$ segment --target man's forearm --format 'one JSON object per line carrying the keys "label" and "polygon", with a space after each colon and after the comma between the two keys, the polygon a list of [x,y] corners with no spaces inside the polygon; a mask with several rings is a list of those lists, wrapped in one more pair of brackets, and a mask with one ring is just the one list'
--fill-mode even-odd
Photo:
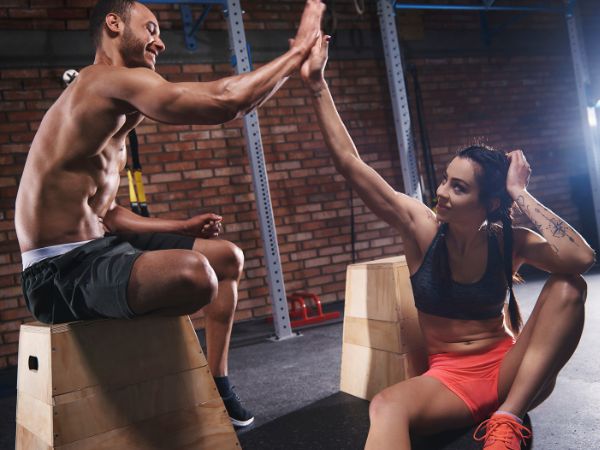
{"label": "man's forearm", "polygon": [[165,83],[160,90],[156,90],[155,99],[160,108],[141,110],[149,117],[161,122],[175,124],[221,124],[242,116],[264,102],[281,87],[290,74],[294,72],[302,61],[303,55],[302,51],[295,49],[288,52],[276,59],[254,71],[224,78],[215,81],[199,83],[195,82]]}
{"label": "man's forearm", "polygon": [[297,70],[305,57],[305,52],[300,49],[294,48],[272,61],[251,72],[229,77],[223,80],[225,83],[225,90],[230,93],[229,100],[234,103],[238,113],[238,117],[242,116],[265,102],[269,98],[280,88],[293,72]]}
{"label": "man's forearm", "polygon": [[162,232],[182,234],[186,233],[185,221],[181,220],[174,220],[154,218],[142,217],[123,207],[116,206],[107,212],[103,219],[103,224],[110,232],[117,233],[125,233],[129,232],[138,233],[151,233]]}

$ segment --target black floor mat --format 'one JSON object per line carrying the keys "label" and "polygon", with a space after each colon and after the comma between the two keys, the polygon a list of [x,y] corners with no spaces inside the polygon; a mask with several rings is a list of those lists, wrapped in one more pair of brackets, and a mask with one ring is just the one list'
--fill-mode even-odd
{"label": "black floor mat", "polygon": [[309,405],[294,412],[276,419],[260,427],[241,433],[239,437],[242,449],[247,450],[343,450],[363,450],[369,426],[368,409],[369,402],[344,393],[337,393]]}
{"label": "black floor mat", "polygon": [[[363,450],[368,433],[369,423],[368,411],[369,402],[344,393],[339,392],[272,421],[257,428],[240,433],[239,438],[243,450]],[[416,437],[413,441],[413,450],[480,450],[482,444],[474,441],[472,437],[475,427],[453,431],[427,437]],[[529,417],[527,415],[525,424],[530,427]]]}

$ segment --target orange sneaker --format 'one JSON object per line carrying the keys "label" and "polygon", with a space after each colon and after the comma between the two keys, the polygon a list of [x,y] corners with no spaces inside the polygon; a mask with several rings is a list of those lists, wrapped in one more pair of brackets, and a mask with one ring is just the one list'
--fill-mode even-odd
{"label": "orange sneaker", "polygon": [[526,440],[531,438],[532,434],[530,430],[510,416],[503,414],[494,414],[491,418],[486,420],[479,425],[475,431],[473,437],[477,441],[484,441],[483,450],[521,450],[521,444],[525,444]]}

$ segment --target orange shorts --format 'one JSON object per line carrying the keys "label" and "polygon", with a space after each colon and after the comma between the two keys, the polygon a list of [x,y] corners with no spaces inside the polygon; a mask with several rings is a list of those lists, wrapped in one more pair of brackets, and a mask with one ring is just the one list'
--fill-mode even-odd
{"label": "orange shorts", "polygon": [[429,355],[429,370],[422,375],[432,377],[438,380],[464,401],[471,412],[477,424],[486,418],[499,407],[498,391],[498,379],[500,366],[506,353],[514,345],[515,341],[512,337],[507,337],[490,349],[483,353],[465,355],[454,353],[442,353]]}

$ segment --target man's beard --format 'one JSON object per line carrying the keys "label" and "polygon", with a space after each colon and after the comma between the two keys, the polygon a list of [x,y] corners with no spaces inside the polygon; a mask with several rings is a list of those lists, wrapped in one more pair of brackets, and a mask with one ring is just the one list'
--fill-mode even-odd
{"label": "man's beard", "polygon": [[147,60],[145,58],[145,50],[146,44],[142,41],[136,38],[134,34],[130,31],[128,27],[125,28],[122,39],[121,48],[121,54],[124,60],[126,66],[131,68],[136,67],[150,67]]}

